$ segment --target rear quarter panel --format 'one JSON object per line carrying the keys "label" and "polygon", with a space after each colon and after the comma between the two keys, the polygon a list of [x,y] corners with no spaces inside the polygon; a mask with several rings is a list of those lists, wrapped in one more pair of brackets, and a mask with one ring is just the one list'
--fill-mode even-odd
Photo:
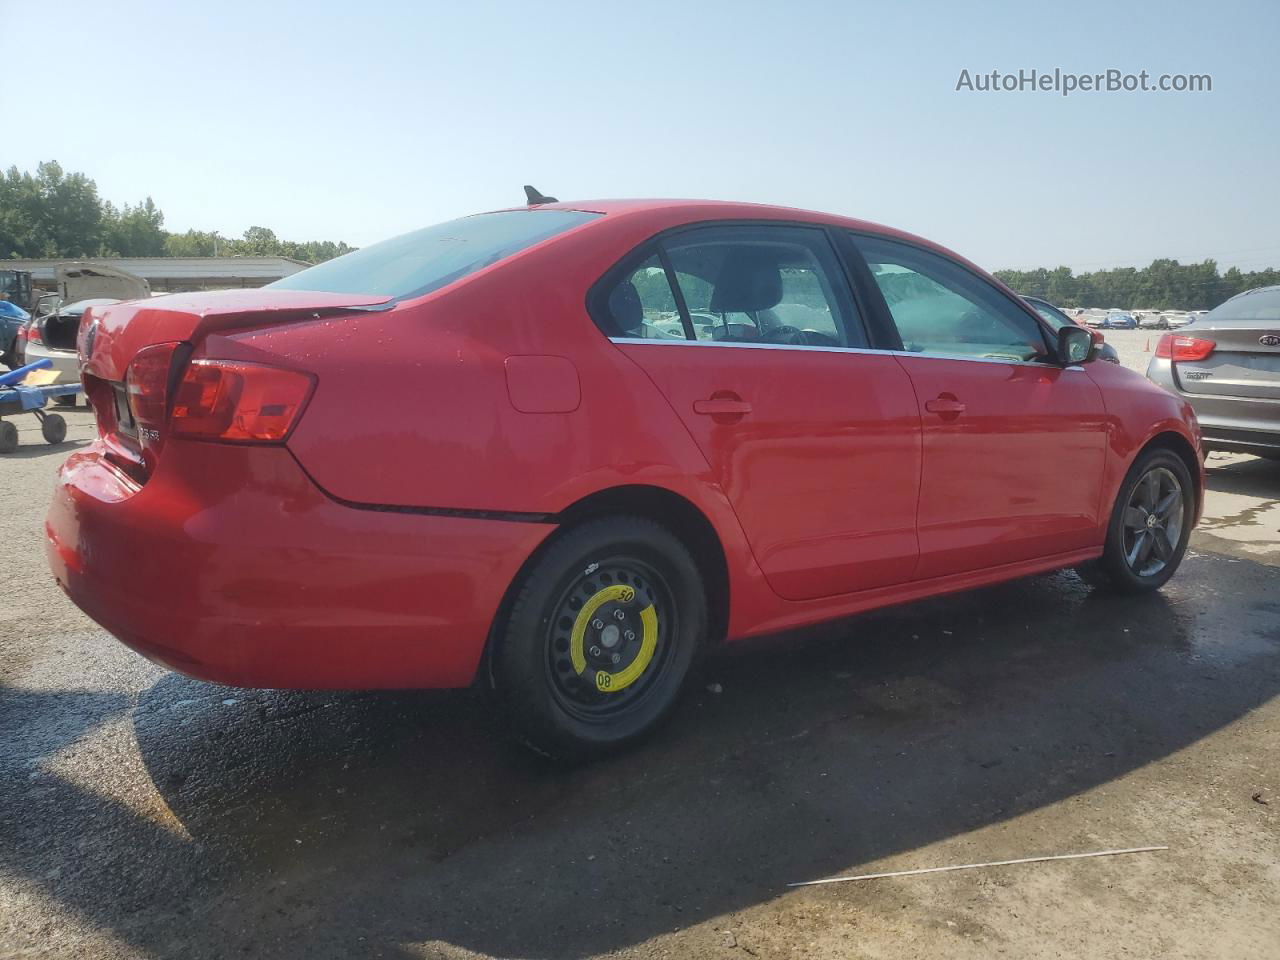
{"label": "rear quarter panel", "polygon": [[[287,446],[319,487],[331,497],[355,504],[554,515],[595,492],[626,485],[647,485],[670,490],[697,506],[717,530],[726,556],[733,599],[730,633],[773,612],[777,601],[761,575],[726,496],[710,478],[707,462],[670,406],[646,374],[596,329],[585,309],[586,290],[621,254],[653,232],[650,224],[624,231],[619,246],[601,242],[564,244],[555,257],[523,257],[420,301],[393,309],[208,336],[197,350],[202,355],[271,363],[312,371],[319,378],[312,398]],[[572,410],[554,413],[523,413],[512,400],[506,373],[507,359],[526,356],[564,358],[576,370],[582,401]]]}

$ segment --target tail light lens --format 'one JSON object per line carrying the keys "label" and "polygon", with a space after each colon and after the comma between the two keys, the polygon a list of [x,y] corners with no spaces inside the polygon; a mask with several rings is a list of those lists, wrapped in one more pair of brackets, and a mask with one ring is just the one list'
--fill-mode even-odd
{"label": "tail light lens", "polygon": [[171,341],[147,347],[137,353],[129,366],[126,381],[126,388],[131,412],[136,422],[159,429],[163,427],[166,415],[173,356],[179,344]]}
{"label": "tail light lens", "polygon": [[304,408],[314,386],[314,377],[305,373],[258,364],[224,360],[198,359],[188,365],[176,389],[168,425],[173,435],[209,440],[249,443],[276,443],[284,441]]}
{"label": "tail light lens", "polygon": [[28,343],[43,344],[42,335],[38,324],[33,321],[22,329],[25,330],[25,338]]}
{"label": "tail light lens", "polygon": [[174,355],[184,344],[177,342],[166,342],[144,348],[135,355],[127,370],[125,390],[146,472],[150,473],[163,445],[170,387],[173,375]]}
{"label": "tail light lens", "polygon": [[1214,341],[1185,335],[1165,334],[1158,341],[1155,354],[1157,358],[1169,359],[1175,362],[1191,362],[1203,360],[1213,352],[1216,346]]}

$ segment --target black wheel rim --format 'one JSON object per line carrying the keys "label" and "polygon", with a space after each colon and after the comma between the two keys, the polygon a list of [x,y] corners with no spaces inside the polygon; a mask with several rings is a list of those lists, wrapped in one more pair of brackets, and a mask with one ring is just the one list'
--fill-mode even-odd
{"label": "black wheel rim", "polygon": [[1155,467],[1143,475],[1134,487],[1124,513],[1122,537],[1126,563],[1135,575],[1145,577],[1157,576],[1175,559],[1184,526],[1184,494],[1182,484],[1172,471],[1164,467]]}
{"label": "black wheel rim", "polygon": [[636,708],[654,689],[671,660],[673,637],[677,636],[676,608],[668,582],[651,564],[633,557],[617,557],[591,564],[567,580],[546,625],[546,668],[551,691],[559,706],[574,717],[590,722],[616,719],[618,715]]}

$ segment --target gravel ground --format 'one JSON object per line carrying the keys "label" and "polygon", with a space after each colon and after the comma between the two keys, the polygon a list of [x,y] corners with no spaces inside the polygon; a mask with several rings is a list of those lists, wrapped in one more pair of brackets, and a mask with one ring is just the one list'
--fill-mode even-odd
{"label": "gravel ground", "polygon": [[[92,432],[87,413],[74,412],[67,445],[49,449],[25,416],[20,453],[0,459],[0,957],[78,958],[607,956],[704,958],[1065,957],[1135,956],[1271,960],[1280,955],[1280,554],[1280,465],[1215,454],[1207,516],[1181,573],[1157,596],[1124,599],[1093,593],[1068,572],[873,614],[711,661],[669,727],[640,751],[573,771],[550,769],[507,745],[469,693],[316,694],[234,690],[189,680],[152,666],[105,635],[61,597],[44,570],[41,519],[57,464]],[[1164,843],[1168,852],[796,889],[785,884],[809,878]],[[1145,332],[1110,331],[1127,364],[1145,368]]]}
{"label": "gravel ground", "polygon": [[1123,366],[1144,374],[1160,337],[1166,331],[1150,330],[1104,330],[1103,334],[1107,342],[1115,347]]}

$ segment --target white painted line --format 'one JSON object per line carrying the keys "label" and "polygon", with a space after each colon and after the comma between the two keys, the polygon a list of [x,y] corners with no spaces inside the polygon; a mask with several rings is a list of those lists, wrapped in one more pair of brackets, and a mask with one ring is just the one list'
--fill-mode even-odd
{"label": "white painted line", "polygon": [[797,887],[927,874],[990,867],[1040,862],[1132,854],[1168,850],[1168,846],[1148,846],[1135,848],[1117,849],[1082,853],[1036,857],[978,863],[907,870],[788,883],[787,887]]}

